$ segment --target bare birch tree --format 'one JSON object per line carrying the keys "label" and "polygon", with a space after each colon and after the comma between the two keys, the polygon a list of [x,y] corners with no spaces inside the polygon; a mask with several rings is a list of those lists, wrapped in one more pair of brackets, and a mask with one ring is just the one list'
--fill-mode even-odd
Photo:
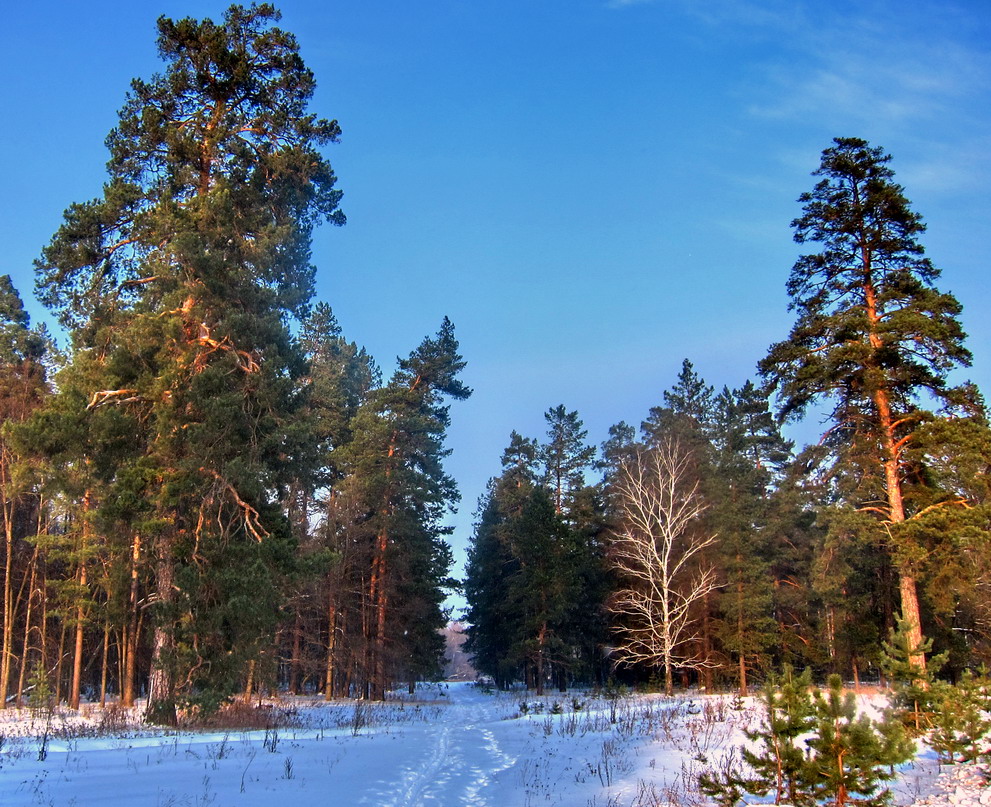
{"label": "bare birch tree", "polygon": [[615,593],[609,608],[617,616],[619,641],[616,651],[622,664],[648,663],[663,668],[666,694],[673,694],[673,670],[705,666],[706,660],[699,655],[692,607],[716,588],[715,570],[705,563],[703,551],[717,539],[701,530],[700,518],[707,508],[692,470],[692,454],[675,439],[666,437],[650,448],[637,451],[621,467],[614,486],[623,517],[614,538],[610,556],[626,587]]}

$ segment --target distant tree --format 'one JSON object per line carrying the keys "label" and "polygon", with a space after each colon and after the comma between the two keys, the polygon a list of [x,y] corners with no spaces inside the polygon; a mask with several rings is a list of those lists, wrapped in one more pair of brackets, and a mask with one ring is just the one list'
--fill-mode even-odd
{"label": "distant tree", "polygon": [[650,408],[647,419],[640,425],[645,441],[650,444],[673,435],[697,455],[696,460],[703,463],[707,458],[708,446],[714,412],[715,390],[696,372],[692,363],[686,357],[683,361],[676,383],[663,394],[664,405]]}
{"label": "distant tree", "polygon": [[388,384],[370,394],[353,421],[354,438],[340,451],[341,468],[353,479],[353,494],[360,503],[361,526],[369,542],[370,569],[365,570],[366,588],[361,594],[370,607],[365,621],[368,644],[368,695],[381,700],[393,675],[408,671],[412,674],[438,664],[444,645],[437,631],[447,622],[443,610],[444,591],[455,584],[448,576],[452,558],[445,536],[451,531],[442,521],[460,499],[455,482],[443,469],[443,459],[450,453],[443,444],[450,421],[448,400],[466,400],[472,392],[458,377],[466,364],[460,354],[453,324],[446,317],[435,337],[427,337],[399,366]]}
{"label": "distant tree", "polygon": [[[971,386],[950,386],[948,372],[971,363],[958,317],[961,307],[954,297],[934,288],[940,272],[925,256],[918,239],[925,229],[920,216],[914,212],[888,165],[890,157],[860,138],[838,138],[823,153],[815,189],[802,195],[803,214],[792,223],[796,242],[819,244],[819,251],[798,258],[787,285],[798,318],[788,339],[773,346],[759,367],[770,388],[777,390],[780,416],[794,419],[817,401],[831,402],[833,426],[824,438],[843,500],[853,507],[876,514],[880,526],[887,526],[900,585],[902,615],[911,627],[915,647],[923,644],[918,593],[919,553],[901,525],[918,513],[906,499],[908,476],[907,458],[919,436],[920,427],[934,416],[924,406],[933,403],[956,415],[972,415],[981,408]],[[924,667],[924,656],[917,656],[916,665]]]}
{"label": "distant tree", "polygon": [[617,621],[617,655],[624,664],[648,663],[663,669],[666,694],[673,693],[673,674],[676,669],[699,667],[709,662],[692,647],[697,638],[692,619],[694,606],[708,596],[716,586],[715,572],[704,560],[704,551],[715,543],[715,536],[700,529],[700,519],[707,507],[700,490],[700,483],[692,477],[692,455],[671,437],[640,453],[624,464],[614,485],[621,504],[620,523],[609,551],[622,587],[614,595],[609,606]]}
{"label": "distant tree", "polygon": [[500,506],[500,480],[492,480],[486,494],[481,498],[473,535],[468,548],[464,588],[467,605],[468,637],[465,648],[472,656],[474,667],[480,672],[490,676],[501,689],[507,688],[519,676],[519,666],[512,657],[518,632],[519,608],[510,595],[511,580],[520,573],[519,560],[515,557],[505,534],[506,515]]}
{"label": "distant tree", "polygon": [[[550,429],[546,446],[513,432],[502,458],[503,474],[490,482],[489,490],[480,503],[475,532],[469,548],[465,592],[468,603],[468,649],[475,654],[476,668],[493,677],[502,688],[520,677],[541,694],[548,679],[555,678],[560,688],[566,687],[569,677],[589,678],[594,674],[607,633],[603,603],[607,593],[602,511],[595,489],[583,484],[575,458],[589,455],[581,440],[562,439],[561,434],[584,435],[578,413],[567,413],[562,406],[548,413],[548,422],[560,427],[561,421],[551,417],[557,411],[566,426]],[[572,467],[574,471],[559,476],[539,461],[549,456],[559,458],[561,467]],[[560,489],[564,512],[558,512],[556,497]],[[557,479],[565,480],[558,489]]]}
{"label": "distant tree", "polygon": [[586,484],[584,474],[592,466],[595,455],[595,448],[585,443],[588,434],[577,411],[568,412],[562,404],[548,410],[544,416],[548,425],[547,442],[541,449],[544,471],[543,482],[549,489],[557,514],[568,515],[575,497]]}

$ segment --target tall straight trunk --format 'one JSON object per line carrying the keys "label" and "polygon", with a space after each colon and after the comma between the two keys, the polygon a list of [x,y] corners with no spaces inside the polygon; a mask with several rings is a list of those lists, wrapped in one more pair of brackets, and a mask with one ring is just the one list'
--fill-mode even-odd
{"label": "tall straight trunk", "polygon": [[90,512],[92,504],[91,490],[86,489],[83,498],[83,513],[81,521],[80,551],[79,568],[80,600],[77,606],[74,643],[73,669],[69,704],[71,709],[79,709],[84,639],[85,601],[87,585],[87,572],[86,557],[90,542]]}
{"label": "tall straight trunk", "polygon": [[371,697],[376,700],[384,700],[386,687],[386,636],[388,597],[386,588],[388,532],[382,528],[376,538],[376,553],[373,563],[373,571],[371,581],[372,602],[374,611],[374,628],[372,636],[372,668],[369,672],[372,680]]}
{"label": "tall straight trunk", "polygon": [[547,623],[543,622],[538,632],[538,642],[536,658],[536,695],[541,696],[544,694],[544,649],[546,640],[547,628]]}
{"label": "tall straight trunk", "polygon": [[299,688],[299,675],[301,647],[301,627],[300,604],[297,600],[295,617],[293,627],[292,651],[291,653],[288,690],[290,695],[297,695]]}
{"label": "tall straight trunk", "polygon": [[21,707],[26,677],[30,656],[30,637],[32,625],[33,607],[37,573],[37,566],[39,551],[39,547],[36,545],[31,557],[30,573],[22,647],[21,662],[18,679],[15,703],[17,707]]}
{"label": "tall straight trunk", "polygon": [[119,630],[114,632],[114,639],[117,651],[115,657],[116,676],[119,683],[119,699],[122,706],[123,704],[123,693],[125,685],[125,674],[127,659],[127,640],[128,628],[125,623]]}
{"label": "tall straight trunk", "polygon": [[47,565],[42,565],[42,578],[40,588],[42,594],[40,598],[42,610],[40,624],[41,628],[40,651],[40,663],[43,671],[47,675],[49,669],[48,648],[48,625],[49,619],[47,606],[48,604],[48,598],[44,596],[43,592],[47,591]]}
{"label": "tall straight trunk", "polygon": [[710,597],[707,591],[702,598],[703,617],[702,624],[703,646],[703,664],[701,673],[704,687],[707,692],[711,692],[714,687],[714,675],[712,667],[708,663],[712,656],[713,650],[712,623],[711,616]]}
{"label": "tall straight trunk", "polygon": [[836,635],[835,622],[835,606],[829,604],[826,608],[826,619],[825,621],[827,653],[830,660],[832,672],[836,672],[835,664],[836,650],[835,633]]}
{"label": "tall straight trunk", "polygon": [[[80,705],[81,682],[84,639],[84,630],[85,608],[81,603],[77,606],[76,615],[76,622],[74,630],[74,647],[72,675],[69,704],[70,708],[78,710]],[[87,584],[87,572],[85,561],[80,564],[79,575],[80,590],[85,591]]]}
{"label": "tall straight trunk", "polygon": [[63,665],[65,654],[65,642],[67,630],[67,626],[65,621],[61,619],[57,657],[55,669],[55,704],[61,703],[63,688]]}
{"label": "tall straight trunk", "polygon": [[110,637],[111,634],[109,622],[105,622],[103,640],[103,646],[101,664],[100,699],[100,704],[101,708],[106,706],[107,685],[108,677],[108,664]]}
{"label": "tall straight trunk", "polygon": [[[5,548],[3,606],[2,643],[0,650],[0,709],[5,708],[13,661],[13,634],[14,622],[13,581],[14,515],[15,505],[13,494],[0,500],[0,510],[3,520]],[[0,491],[10,491],[9,468],[5,456],[0,461]]]}
{"label": "tall straight trunk", "polygon": [[336,600],[332,592],[329,599],[328,614],[328,643],[326,661],[325,690],[325,700],[332,700],[336,694],[335,690],[336,676],[337,615]]}
{"label": "tall straight trunk", "polygon": [[[878,416],[883,468],[890,523],[894,525],[902,523],[906,520],[899,467],[899,449],[889,391],[885,386],[879,386],[872,395]],[[916,650],[922,646],[923,638],[916,579],[913,570],[904,562],[898,568],[902,617],[907,627],[911,653],[909,663],[923,673],[927,667],[924,653]],[[874,351],[885,347],[879,333],[881,320],[878,310],[877,294],[871,276],[871,257],[866,247],[862,247],[862,257],[866,272],[866,281],[864,287],[866,312],[870,326],[869,342]]]}
{"label": "tall straight trunk", "polygon": [[138,644],[138,628],[139,610],[138,606],[139,584],[139,569],[141,542],[140,535],[134,534],[132,541],[132,559],[130,589],[128,606],[129,610],[129,621],[126,630],[126,641],[124,645],[124,651],[125,659],[122,692],[122,705],[126,707],[133,707],[135,699],[135,688],[136,660]]}
{"label": "tall straight trunk", "polygon": [[[149,722],[172,727],[177,726],[178,720],[172,656],[175,644],[174,627],[164,617],[156,619],[153,631],[151,668],[149,678],[149,691],[146,718]],[[169,606],[175,602],[174,583],[173,537],[167,533],[158,540],[155,556],[156,601],[166,612],[166,618],[171,619]]]}
{"label": "tall straight trunk", "polygon": [[[747,676],[746,655],[744,651],[744,636],[745,636],[743,615],[744,589],[742,580],[738,580],[736,587],[737,603],[737,627],[739,647],[738,649],[739,655],[738,665],[739,671],[739,691],[741,696],[747,696]],[[738,568],[741,563],[741,558],[738,553],[737,558]]]}
{"label": "tall straight trunk", "polygon": [[243,699],[246,704],[249,704],[251,700],[253,692],[255,677],[256,663],[255,659],[251,659],[248,663],[247,679],[244,692]]}

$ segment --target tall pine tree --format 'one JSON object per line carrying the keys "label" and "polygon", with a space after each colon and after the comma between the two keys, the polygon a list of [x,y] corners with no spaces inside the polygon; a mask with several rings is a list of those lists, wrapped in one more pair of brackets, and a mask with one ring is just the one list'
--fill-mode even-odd
{"label": "tall pine tree", "polygon": [[118,476],[140,467],[140,494],[150,511],[134,526],[152,563],[155,616],[149,719],[175,724],[177,699],[205,692],[215,699],[236,690],[247,664],[268,646],[279,599],[279,575],[290,559],[290,539],[279,501],[292,477],[283,439],[285,422],[299,408],[295,383],[305,366],[287,331],[287,319],[305,314],[313,283],[308,247],[312,229],[320,220],[343,224],[333,172],[318,148],[337,139],[340,127],[307,112],[315,84],[291,35],[273,26],[280,16],[271,5],[232,6],[221,21],[159,18],[158,48],[166,69],[148,81],[135,79],[109,140],[108,180],[99,199],[69,207],[63,224],[37,264],[39,296],[72,331],[74,359],[92,364],[93,372],[79,382],[86,414],[105,407],[126,410],[134,426],[133,455]]}
{"label": "tall pine tree", "polygon": [[[918,436],[920,426],[933,417],[930,405],[958,415],[973,414],[979,407],[972,387],[950,385],[949,371],[971,363],[958,317],[961,307],[952,295],[936,290],[939,271],[924,254],[919,238],[926,228],[895,181],[888,154],[859,138],[838,138],[823,153],[815,189],[799,197],[804,211],[792,224],[797,243],[818,245],[818,250],[797,259],[787,285],[797,319],[788,339],[772,346],[759,368],[770,387],[777,389],[781,417],[795,418],[820,400],[832,406],[833,426],[824,439],[831,450],[828,460],[846,481],[848,505],[875,514],[879,524],[878,541],[888,533],[898,574],[902,611],[917,645],[923,643],[918,588],[919,552],[900,526],[915,514],[906,496],[906,456]],[[925,666],[921,653],[915,663]]]}

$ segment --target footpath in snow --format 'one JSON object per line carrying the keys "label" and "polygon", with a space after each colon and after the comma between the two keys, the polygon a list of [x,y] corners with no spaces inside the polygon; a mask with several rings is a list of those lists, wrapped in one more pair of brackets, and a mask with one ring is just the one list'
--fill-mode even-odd
{"label": "footpath in snow", "polygon": [[[732,710],[729,699],[645,696],[608,700],[575,693],[534,698],[523,693],[487,693],[467,683],[423,687],[415,699],[379,704],[295,699],[289,704],[272,704],[269,729],[171,733],[140,728],[97,731],[102,718],[95,709],[88,720],[58,715],[48,717],[10,710],[0,714],[0,805],[163,807],[252,807],[325,805],[516,807],[544,805],[567,807],[649,807],[704,804],[693,790],[696,774],[722,765],[746,728],[758,719],[753,709]],[[931,755],[904,767],[894,790],[897,805],[991,807],[991,797],[974,765],[939,771]]]}

